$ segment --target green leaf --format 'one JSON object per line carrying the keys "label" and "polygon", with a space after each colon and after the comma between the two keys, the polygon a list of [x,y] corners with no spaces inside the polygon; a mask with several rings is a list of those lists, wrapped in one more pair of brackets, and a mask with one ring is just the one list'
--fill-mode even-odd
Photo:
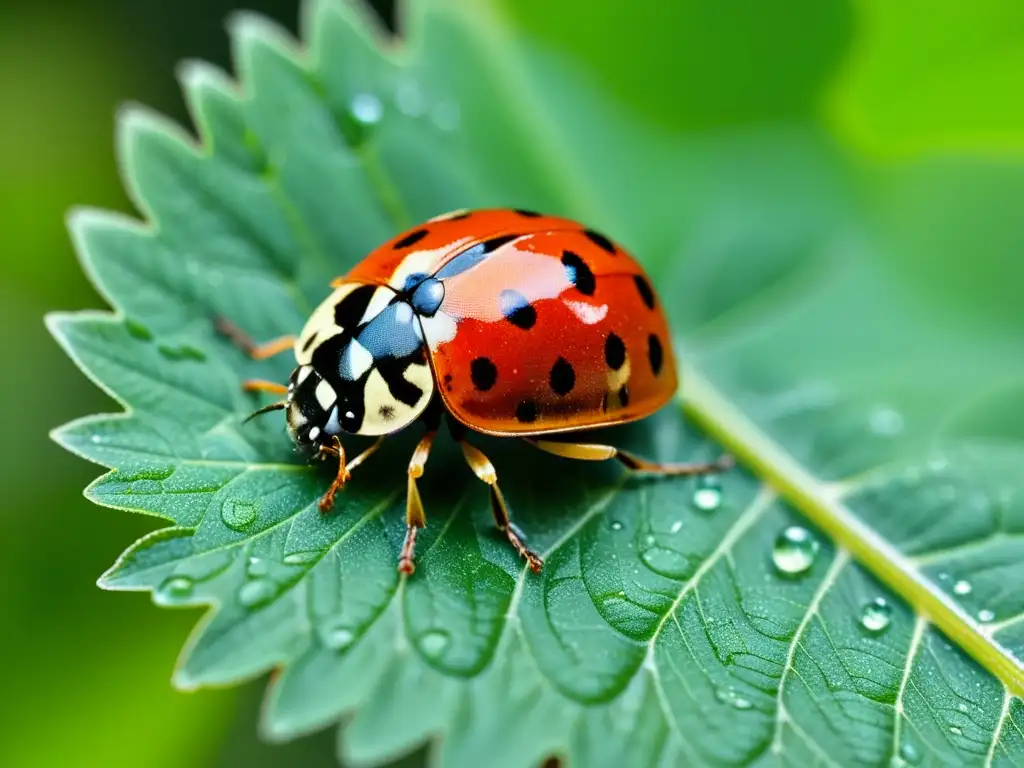
{"label": "green leaf", "polygon": [[[857,164],[808,121],[680,137],[617,107],[584,75],[513,35],[489,4],[419,3],[409,8],[406,42],[391,44],[353,7],[324,0],[309,4],[302,29],[308,52],[257,16],[236,16],[230,27],[242,88],[205,64],[189,64],[180,71],[201,143],[139,107],[121,115],[119,147],[128,186],[150,226],[91,211],[75,213],[70,226],[84,265],[118,313],[51,316],[50,330],[86,373],[125,406],[125,413],[87,417],[54,433],[65,447],[112,470],[87,489],[96,503],[160,516],[172,524],[135,543],[100,581],[106,589],[151,591],[160,606],[213,606],[188,642],[173,679],[183,688],[232,683],[277,669],[261,724],[266,737],[282,741],[345,720],[340,754],[352,764],[381,764],[433,738],[443,765],[531,766],[556,753],[577,765],[763,764],[1009,764],[1024,761],[1024,592],[1024,484],[1022,435],[989,417],[1024,380],[1020,338],[951,323],[935,298],[915,293],[893,265],[890,196],[863,193],[895,182]],[[280,419],[242,424],[255,402],[237,386],[244,377],[285,379],[287,361],[253,363],[214,335],[210,318],[223,313],[259,339],[294,331],[326,292],[326,282],[402,227],[449,209],[491,205],[543,208],[601,226],[648,265],[676,331],[689,423],[674,408],[599,437],[657,459],[707,460],[727,446],[743,463],[717,486],[685,478],[644,483],[609,467],[577,464],[483,437],[517,520],[547,564],[533,576],[494,532],[484,490],[445,440],[431,458],[422,492],[429,515],[414,577],[400,579],[394,567],[404,528],[404,468],[417,435],[398,435],[357,473],[328,517],[315,505],[328,478],[293,454]]]}

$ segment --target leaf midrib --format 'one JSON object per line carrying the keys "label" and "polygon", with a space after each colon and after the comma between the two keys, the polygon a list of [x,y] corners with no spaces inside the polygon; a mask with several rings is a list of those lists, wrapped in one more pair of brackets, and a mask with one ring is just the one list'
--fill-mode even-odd
{"label": "leaf midrib", "polygon": [[757,476],[863,566],[995,677],[1015,696],[1024,696],[1024,671],[1005,648],[984,633],[979,625],[962,607],[930,581],[901,553],[860,520],[830,486],[807,471],[793,456],[749,419],[692,366],[684,365],[685,374],[680,392],[685,413],[712,438],[721,444]]}

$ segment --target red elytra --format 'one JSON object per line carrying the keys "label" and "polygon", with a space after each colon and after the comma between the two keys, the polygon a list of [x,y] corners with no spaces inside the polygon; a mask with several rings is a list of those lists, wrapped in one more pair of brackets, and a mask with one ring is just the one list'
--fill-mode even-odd
{"label": "red elytra", "polygon": [[[384,437],[420,420],[428,429],[410,462],[406,536],[398,568],[411,574],[416,533],[426,521],[417,485],[442,416],[449,414],[449,426],[473,471],[488,485],[496,524],[536,572],[542,560],[527,548],[512,523],[492,465],[465,437],[470,431],[525,439],[537,448],[562,457],[586,460],[616,459],[631,471],[668,475],[715,473],[731,465],[727,457],[710,464],[657,464],[607,445],[548,440],[544,436],[633,421],[652,414],[673,398],[678,382],[667,322],[654,289],[639,263],[609,238],[574,221],[519,209],[457,211],[425,222],[381,245],[331,286],[336,290],[315,311],[301,334],[257,347],[227,322],[220,328],[258,359],[292,347],[298,364],[287,387],[260,381],[245,383],[246,389],[285,393],[286,399],[258,411],[285,409],[291,438],[321,458],[338,457],[339,472],[320,505],[326,512],[355,467],[373,452]],[[346,460],[341,433],[379,436],[377,442],[353,460]]]}

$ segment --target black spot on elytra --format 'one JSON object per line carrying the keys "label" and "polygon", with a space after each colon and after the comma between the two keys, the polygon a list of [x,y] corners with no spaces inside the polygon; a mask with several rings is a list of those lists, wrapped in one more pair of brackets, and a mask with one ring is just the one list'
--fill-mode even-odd
{"label": "black spot on elytra", "polygon": [[593,230],[588,229],[584,231],[584,235],[601,248],[612,255],[617,255],[617,251],[615,245],[605,236]]}
{"label": "black spot on elytra", "polygon": [[480,391],[488,391],[494,386],[497,376],[497,369],[493,362],[487,357],[479,357],[472,360],[470,371],[471,375],[471,379],[475,388]]}
{"label": "black spot on elytra", "polygon": [[535,402],[528,400],[523,400],[516,406],[515,417],[518,421],[525,423],[530,423],[535,421],[538,416],[538,407]]}
{"label": "black spot on elytra", "polygon": [[314,345],[318,337],[318,332],[314,332],[306,341],[303,345],[302,350],[307,353]]}
{"label": "black spot on elytra", "polygon": [[652,289],[646,278],[642,275],[634,275],[635,283],[642,300],[649,309],[653,309],[655,305],[655,297]]}
{"label": "black spot on elytra", "polygon": [[576,379],[573,367],[565,358],[559,357],[550,370],[549,379],[549,383],[552,390],[559,395],[566,395],[574,389]]}
{"label": "black spot on elytra", "polygon": [[580,256],[566,249],[563,253],[561,261],[565,268],[569,281],[583,294],[589,296],[594,294],[596,283],[594,274]]}
{"label": "black spot on elytra", "polygon": [[507,234],[492,238],[483,242],[483,253],[491,253],[507,243],[519,238],[520,234]]}
{"label": "black spot on elytra", "polygon": [[605,342],[605,357],[607,365],[614,370],[619,370],[625,361],[626,353],[625,346],[621,338],[614,333],[610,333]]}
{"label": "black spot on elytra", "polygon": [[654,334],[650,334],[648,341],[649,342],[648,355],[651,368],[655,376],[659,374],[662,368],[664,358],[662,345],[659,338]]}
{"label": "black spot on elytra", "polygon": [[629,402],[629,391],[627,386],[623,385],[618,394],[619,400],[622,407],[626,407]]}
{"label": "black spot on elytra", "polygon": [[339,301],[334,310],[334,317],[336,325],[344,329],[356,329],[378,287],[371,285],[366,285],[356,288]]}
{"label": "black spot on elytra", "polygon": [[418,229],[408,234],[393,244],[393,249],[403,249],[411,246],[418,242],[427,236],[429,230],[425,229]]}
{"label": "black spot on elytra", "polygon": [[507,288],[501,294],[499,298],[502,312],[508,321],[521,329],[528,330],[533,327],[536,322],[537,316],[536,310],[521,293]]}
{"label": "black spot on elytra", "polygon": [[542,215],[539,213],[531,210],[523,209],[513,209],[515,213],[521,216],[532,218],[540,217]]}
{"label": "black spot on elytra", "polygon": [[450,373],[444,375],[443,380],[445,387],[446,391],[451,392],[453,389],[452,383],[453,381],[453,377]]}

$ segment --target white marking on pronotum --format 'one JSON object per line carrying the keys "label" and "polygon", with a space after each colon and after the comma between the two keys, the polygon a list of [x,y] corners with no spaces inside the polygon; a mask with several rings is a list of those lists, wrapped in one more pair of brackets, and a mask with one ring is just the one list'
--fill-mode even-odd
{"label": "white marking on pronotum", "polygon": [[315,394],[317,401],[321,408],[325,411],[329,410],[336,402],[337,396],[334,389],[326,380],[322,380],[316,387]]}
{"label": "white marking on pronotum", "polygon": [[396,294],[390,289],[381,287],[376,290],[372,296],[362,317],[359,322],[359,326],[369,322],[388,306],[390,302]]}
{"label": "white marking on pronotum", "polygon": [[309,440],[313,441],[317,440],[320,435],[320,428],[314,425],[309,432]]}

